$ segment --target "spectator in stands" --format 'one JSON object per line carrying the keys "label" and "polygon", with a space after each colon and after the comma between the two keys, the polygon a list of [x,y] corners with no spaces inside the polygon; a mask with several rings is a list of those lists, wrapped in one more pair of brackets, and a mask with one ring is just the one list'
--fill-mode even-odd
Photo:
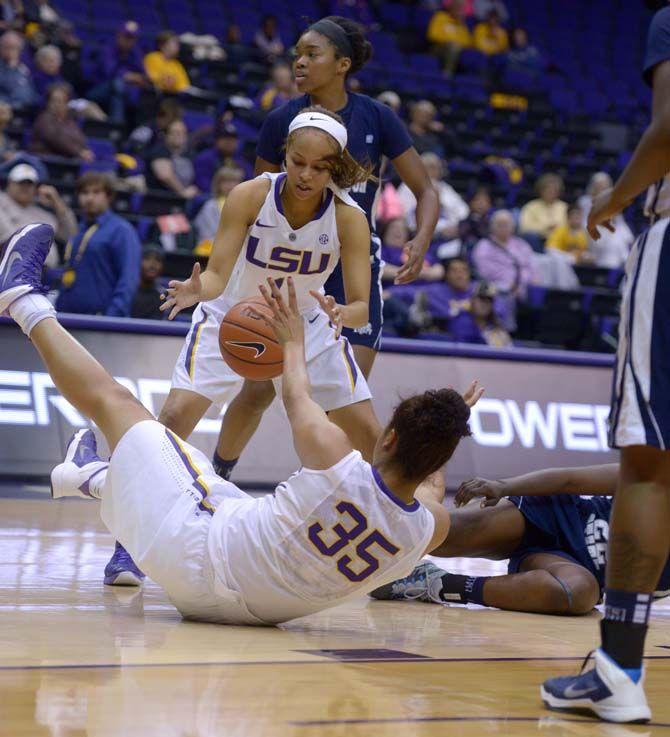
{"label": "spectator in stands", "polygon": [[124,122],[126,117],[126,106],[135,108],[139,103],[139,91],[149,86],[150,82],[145,72],[142,56],[138,46],[140,27],[135,21],[130,20],[125,22],[116,34],[115,39],[101,52],[99,72],[100,79],[104,80],[89,93],[89,97],[103,105],[107,110],[111,119],[116,122]]}
{"label": "spectator in stands", "polygon": [[244,172],[240,169],[227,166],[219,169],[212,179],[212,196],[202,207],[196,217],[194,222],[197,238],[197,251],[199,255],[209,256],[220,219],[220,214],[226,198],[235,186],[244,180]]}
{"label": "spectator in stands", "polygon": [[222,167],[229,167],[240,169],[244,172],[244,178],[251,176],[251,167],[238,152],[239,146],[239,139],[237,130],[233,124],[220,122],[215,130],[213,147],[206,149],[197,155],[194,161],[195,181],[196,186],[203,192],[211,191],[213,177],[216,171]]}
{"label": "spectator in stands", "polygon": [[486,16],[485,20],[477,24],[474,30],[474,47],[482,53],[488,56],[505,53],[509,48],[509,38],[507,32],[501,24],[500,18],[496,10],[492,8]]}
{"label": "spectator in stands", "polygon": [[428,300],[428,310],[435,319],[440,327],[446,332],[457,342],[476,342],[477,333],[471,313],[471,300],[475,285],[472,280],[470,268],[464,258],[455,257],[448,260],[444,266],[445,270],[444,283],[429,285],[426,289]]}
{"label": "spectator in stands", "polygon": [[165,255],[163,248],[158,244],[152,243],[145,246],[142,250],[142,255],[140,277],[140,282],[132,301],[130,316],[134,318],[160,320],[164,318],[166,313],[159,311],[162,303],[160,286],[158,281],[162,275]]}
{"label": "spectator in stands", "polygon": [[534,76],[538,76],[543,70],[545,66],[545,62],[540,52],[536,46],[530,44],[526,30],[522,28],[516,28],[512,31],[511,38],[511,48],[507,55],[507,64],[509,68]]}
{"label": "spectator in stands", "polygon": [[545,240],[552,230],[565,222],[567,213],[567,204],[560,199],[563,188],[563,181],[557,174],[548,173],[541,175],[536,184],[536,189],[539,197],[526,203],[520,211],[520,230],[523,237],[530,241],[537,250],[542,250]]}
{"label": "spectator in stands", "polygon": [[71,89],[69,85],[60,83],[54,85],[48,90],[46,107],[37,118],[33,126],[30,145],[30,150],[36,154],[60,156],[70,158],[78,158],[88,162],[93,161],[95,156],[92,150],[88,147],[86,138],[79,124],[71,114],[68,106],[71,95]]}
{"label": "spectator in stands", "polygon": [[19,29],[23,28],[25,19],[25,10],[22,0],[3,0],[0,3],[0,30]]}
{"label": "spectator in stands", "polygon": [[[441,239],[450,240],[458,237],[459,229],[459,223],[467,217],[469,213],[468,206],[456,191],[443,180],[444,172],[443,161],[435,153],[429,152],[421,155],[427,172],[438,194],[440,206],[440,212],[433,239]],[[405,213],[410,229],[415,229],[416,198],[407,185],[403,182],[398,189],[398,194],[405,207]]]}
{"label": "spectator in stands", "polygon": [[291,68],[286,62],[278,62],[273,65],[270,82],[262,91],[259,98],[259,106],[264,112],[281,106],[293,98],[297,96],[297,90]]}
{"label": "spectator in stands", "polygon": [[0,161],[7,161],[15,156],[17,149],[16,143],[7,135],[6,130],[11,122],[13,115],[11,106],[5,102],[0,102]]}
{"label": "spectator in stands", "polygon": [[469,214],[459,225],[459,237],[464,247],[467,248],[473,247],[478,241],[484,238],[488,235],[490,227],[490,219],[492,212],[492,204],[490,192],[487,187],[478,187],[473,194],[468,204],[469,208]]}
{"label": "spectator in stands", "polygon": [[181,120],[175,120],[167,127],[163,141],[159,141],[150,151],[147,156],[146,179],[148,188],[169,191],[187,199],[195,197],[198,193],[198,189],[194,182],[194,167],[188,152],[188,133],[185,123]]}
{"label": "spectator in stands", "polygon": [[437,112],[433,103],[428,100],[419,100],[410,107],[410,121],[408,127],[411,138],[417,151],[421,154],[431,152],[441,158],[445,158],[445,150],[443,141],[439,136],[444,133],[444,125],[436,118]]}
{"label": "spectator in stands", "polygon": [[450,4],[443,9],[435,12],[430,21],[427,30],[427,39],[442,62],[445,74],[450,77],[456,70],[461,52],[465,48],[470,48],[474,42],[466,22],[464,7],[464,0],[451,0]]}
{"label": "spectator in stands", "polygon": [[146,73],[156,89],[161,92],[170,93],[176,93],[183,92],[189,88],[191,83],[185,68],[178,59],[180,44],[178,36],[171,30],[160,32],[156,38],[156,50],[146,55],[144,59],[144,66]]}
{"label": "spectator in stands", "polygon": [[473,5],[473,13],[478,20],[485,20],[493,10],[496,12],[501,23],[506,23],[509,19],[509,12],[503,0],[474,0]]}
{"label": "spectator in stands", "polygon": [[[0,243],[6,242],[13,232],[26,225],[36,222],[46,223],[52,226],[59,241],[66,242],[77,232],[77,222],[74,214],[52,185],[39,185],[39,173],[34,167],[20,162],[9,171],[6,190],[0,193]],[[47,266],[53,268],[59,265],[59,255],[55,245],[47,258]]]}
{"label": "spectator in stands", "polygon": [[6,31],[0,38],[0,100],[7,102],[15,109],[27,108],[38,103],[38,97],[32,82],[29,69],[21,60],[25,43],[22,35],[14,31]]}
{"label": "spectator in stands", "polygon": [[277,18],[273,15],[267,15],[262,18],[261,26],[254,35],[254,44],[259,51],[268,62],[272,62],[278,57],[283,55],[285,47],[277,28]]}
{"label": "spectator in stands", "polygon": [[[410,230],[404,218],[397,218],[386,223],[381,235],[382,241],[382,259],[385,263],[382,276],[383,282],[391,282],[396,278],[401,266],[407,261],[407,255],[404,251],[404,246],[410,239]],[[444,267],[435,261],[436,260],[427,252],[420,274],[417,278],[417,282],[424,281],[441,281],[444,276]]]}
{"label": "spectator in stands", "polygon": [[135,229],[125,220],[110,210],[114,195],[114,181],[109,175],[98,172],[90,171],[81,176],[77,183],[78,201],[84,217],[75,236],[68,245],[65,256],[65,267],[62,277],[62,284],[56,305],[58,311],[124,317],[130,316],[132,303],[139,282],[141,255],[141,245]]}
{"label": "spectator in stands", "polygon": [[[621,213],[609,220],[615,228],[614,233],[605,228],[600,229],[600,238],[596,242],[589,238],[589,248],[594,260],[595,265],[604,268],[623,268],[634,240],[634,235]],[[614,185],[611,176],[605,172],[598,172],[592,176],[587,189],[587,193],[578,199],[578,203],[582,209],[582,226],[586,226],[587,217],[592,205],[593,199]]]}
{"label": "spectator in stands", "polygon": [[[33,82],[42,104],[45,102],[48,89],[55,84],[68,84],[61,73],[63,59],[61,50],[53,44],[46,44],[38,49],[34,56],[35,70],[33,74]],[[104,120],[108,117],[97,104],[86,99],[70,100],[69,108],[86,119]]]}
{"label": "spectator in stands", "polygon": [[149,150],[162,140],[169,125],[176,120],[183,120],[183,110],[178,101],[173,98],[166,98],[160,102],[152,125],[142,125],[132,131],[129,138],[129,142],[133,151],[139,154]]}
{"label": "spectator in stands", "polygon": [[512,345],[512,339],[496,311],[495,299],[497,293],[494,286],[485,282],[481,282],[476,286],[472,298],[471,313],[480,339],[471,342],[480,342],[495,347],[508,347]]}
{"label": "spectator in stands", "polygon": [[538,281],[538,275],[533,250],[525,240],[515,235],[514,218],[508,210],[498,210],[491,216],[489,236],[478,242],[472,253],[472,261],[479,276],[493,284],[501,294],[511,298],[525,300],[528,286]]}
{"label": "spectator in stands", "polygon": [[552,230],[546,242],[546,249],[555,249],[568,258],[573,264],[592,263],[594,257],[588,252],[589,238],[588,233],[584,225],[582,208],[577,204],[573,204],[567,207],[567,217],[566,222]]}
{"label": "spectator in stands", "polygon": [[402,105],[400,97],[395,91],[387,90],[378,95],[377,100],[390,108],[398,115],[400,114],[401,106]]}

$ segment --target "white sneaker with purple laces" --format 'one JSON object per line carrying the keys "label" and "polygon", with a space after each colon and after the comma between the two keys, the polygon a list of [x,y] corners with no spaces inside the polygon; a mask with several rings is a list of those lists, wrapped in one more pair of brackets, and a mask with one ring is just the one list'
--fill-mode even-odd
{"label": "white sneaker with purple laces", "polygon": [[93,498],[99,498],[90,493],[90,481],[99,474],[107,470],[109,463],[102,460],[97,454],[97,443],[93,431],[89,429],[81,429],[74,434],[68,443],[64,462],[56,466],[51,473],[51,492],[54,499],[66,497]]}

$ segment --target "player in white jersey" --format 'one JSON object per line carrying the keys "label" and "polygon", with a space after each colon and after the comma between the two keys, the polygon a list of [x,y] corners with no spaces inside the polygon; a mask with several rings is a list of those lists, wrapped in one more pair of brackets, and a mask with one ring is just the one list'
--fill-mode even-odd
{"label": "player in white jersey", "polygon": [[[369,172],[352,158],[346,149],[347,131],[334,113],[310,106],[292,121],[286,143],[286,173],[266,174],[237,186],[226,199],[208,266],[202,275],[197,264],[190,279],[171,282],[164,308],[172,318],[180,310],[198,303],[190,330],[174,370],[171,390],[158,419],[181,437],[188,438],[211,404],[223,406],[241,379],[223,360],[219,346],[219,327],[224,314],[238,301],[257,294],[257,285],[270,275],[279,281],[291,275],[296,286],[300,311],[305,321],[308,370],[315,400],[346,433],[368,461],[380,428],[371,403],[368,385],[357,365],[347,339],[339,334],[343,326],[354,328],[367,324],[370,288],[369,227],[364,213],[343,189],[368,178]],[[119,545],[105,570],[105,583],[140,583],[142,575]],[[348,303],[339,304],[323,294],[323,284],[341,261]],[[249,418],[244,444],[252,437],[264,412]],[[94,483],[101,485],[105,481],[102,473]]]}
{"label": "player in white jersey", "polygon": [[[102,500],[102,520],[154,580],[162,586],[184,617],[211,622],[246,624],[276,623],[331,607],[411,572],[422,555],[444,540],[449,526],[448,512],[439,504],[414,500],[416,487],[450,458],[462,437],[469,435],[469,406],[453,389],[428,392],[402,401],[376,442],[373,466],[364,461],[344,433],[311,398],[305,358],[304,325],[290,277],[287,306],[271,279],[272,296],[263,290],[274,315],[270,322],[284,351],[282,397],[303,469],[278,487],[276,494],[254,499],[216,475],[205,457],[161,424],[60,325],[40,283],[42,266],[55,235],[51,226],[39,225],[20,230],[0,255],[0,314],[7,311],[34,343],[60,393],[103,431],[112,453]],[[67,460],[53,471],[54,491],[64,492],[63,478],[76,479],[66,492],[86,496],[90,479],[104,464],[96,455],[91,431],[79,431],[69,445]]]}

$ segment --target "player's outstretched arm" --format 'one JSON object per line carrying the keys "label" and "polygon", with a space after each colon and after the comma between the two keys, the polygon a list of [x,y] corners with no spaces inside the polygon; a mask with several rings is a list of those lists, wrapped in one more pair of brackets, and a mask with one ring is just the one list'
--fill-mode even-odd
{"label": "player's outstretched arm", "polygon": [[670,170],[670,59],[657,64],[653,72],[653,87],[652,120],[642,136],[629,162],[613,188],[604,192],[596,198],[588,217],[588,229],[593,239],[599,239],[598,226],[604,226],[613,231],[611,219],[625,208],[642,192],[652,184],[665,176]]}
{"label": "player's outstretched arm", "polygon": [[512,496],[544,496],[554,494],[595,495],[613,495],[616,490],[619,472],[619,464],[606,464],[597,466],[547,469],[533,472],[521,476],[498,480],[490,480],[475,478],[465,482],[461,485],[455,496],[455,505],[460,508],[476,497],[482,498],[481,507],[495,506],[501,498]]}
{"label": "player's outstretched arm", "polygon": [[251,224],[253,223],[268,192],[268,182],[260,180],[253,180],[236,186],[227,197],[222,210],[219,224],[206,270],[201,273],[200,265],[196,263],[190,278],[184,281],[171,280],[168,285],[167,295],[160,309],[169,312],[168,319],[172,319],[182,310],[201,302],[209,301],[221,295],[227,285]]}
{"label": "player's outstretched arm", "polygon": [[310,386],[305,357],[304,340],[304,321],[298,310],[295,289],[292,278],[288,276],[287,283],[289,298],[288,305],[283,299],[273,279],[268,278],[269,289],[261,285],[260,290],[272,312],[272,318],[250,306],[251,311],[273,329],[283,349],[282,397],[291,427],[295,450],[305,468],[320,470],[330,468],[351,452],[352,446],[346,434],[329,420],[323,409],[311,399]]}

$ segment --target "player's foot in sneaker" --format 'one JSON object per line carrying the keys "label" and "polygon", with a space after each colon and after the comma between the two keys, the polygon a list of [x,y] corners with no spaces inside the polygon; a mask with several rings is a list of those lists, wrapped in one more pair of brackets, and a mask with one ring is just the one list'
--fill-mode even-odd
{"label": "player's foot in sneaker", "polygon": [[46,289],[42,284],[41,279],[43,264],[50,249],[54,238],[54,230],[49,224],[34,223],[21,228],[12,235],[0,249],[0,315],[4,313],[15,300],[31,292],[46,293]]}
{"label": "player's foot in sneaker", "polygon": [[89,487],[92,479],[108,469],[109,464],[101,459],[97,454],[97,445],[94,433],[89,429],[83,429],[76,432],[69,441],[64,462],[56,466],[51,473],[51,492],[54,499],[66,497],[95,498],[91,495]]}
{"label": "player's foot in sneaker", "polygon": [[438,596],[442,586],[442,577],[446,572],[429,561],[425,561],[417,566],[410,575],[380,587],[369,593],[372,598],[383,600],[412,600],[442,604],[446,603]]}
{"label": "player's foot in sneaker", "polygon": [[595,653],[595,667],[577,676],[553,678],[545,681],[541,688],[541,696],[546,707],[555,710],[593,714],[606,721],[643,723],[650,720],[651,714],[643,688],[644,668],[634,675],[623,669],[599,648]]}
{"label": "player's foot in sneaker", "polygon": [[112,586],[140,586],[145,578],[145,574],[137,567],[130,555],[120,543],[116,541],[115,551],[107,565],[104,572],[104,584]]}

